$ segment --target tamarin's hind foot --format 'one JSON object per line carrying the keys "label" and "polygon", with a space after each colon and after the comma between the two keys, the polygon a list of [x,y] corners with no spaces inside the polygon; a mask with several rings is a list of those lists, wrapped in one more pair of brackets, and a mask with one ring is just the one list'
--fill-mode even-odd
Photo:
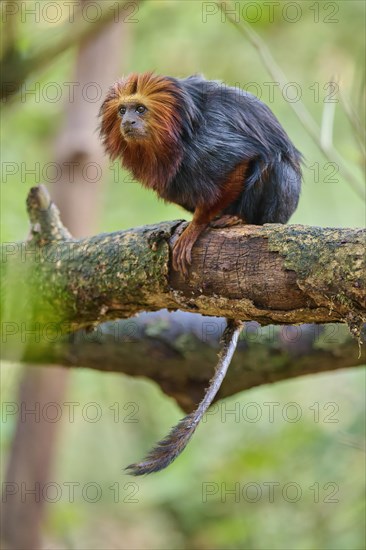
{"label": "tamarin's hind foot", "polygon": [[231,227],[236,225],[245,224],[245,221],[237,216],[226,214],[228,215],[223,215],[211,221],[209,225],[213,228],[220,228]]}
{"label": "tamarin's hind foot", "polygon": [[186,227],[175,243],[173,247],[172,263],[174,270],[179,271],[186,277],[187,277],[192,258],[192,249],[196,241],[200,235],[206,228],[208,225],[213,228],[220,228],[231,227],[236,225],[245,224],[245,221],[237,216],[233,215],[223,215],[207,223],[197,223],[193,221]]}
{"label": "tamarin's hind foot", "polygon": [[201,233],[202,233],[207,226],[207,224],[198,224],[191,222],[179,237],[173,246],[172,263],[174,270],[179,271],[186,277],[188,275],[188,271],[192,258],[191,253],[193,246]]}

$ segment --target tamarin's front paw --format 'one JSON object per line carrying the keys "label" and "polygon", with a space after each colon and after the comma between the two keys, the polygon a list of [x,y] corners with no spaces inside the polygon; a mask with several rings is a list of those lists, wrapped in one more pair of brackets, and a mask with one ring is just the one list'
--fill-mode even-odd
{"label": "tamarin's front paw", "polygon": [[190,237],[189,233],[187,231],[188,227],[178,239],[174,245],[172,259],[172,263],[174,270],[181,272],[185,277],[188,275],[188,270],[191,263],[191,252],[194,242]]}
{"label": "tamarin's front paw", "polygon": [[181,272],[187,278],[189,268],[192,260],[192,254],[191,254],[193,246],[201,233],[207,226],[207,224],[199,225],[191,222],[179,237],[173,246],[172,263],[174,270]]}

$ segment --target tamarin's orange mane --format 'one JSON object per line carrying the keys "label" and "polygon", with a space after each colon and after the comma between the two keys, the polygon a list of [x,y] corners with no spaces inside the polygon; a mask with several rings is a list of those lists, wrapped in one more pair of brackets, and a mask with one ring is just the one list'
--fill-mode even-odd
{"label": "tamarin's orange mane", "polygon": [[[109,90],[100,110],[101,121],[100,130],[103,143],[107,152],[112,160],[120,158],[123,165],[127,168],[146,186],[155,188],[157,191],[175,175],[182,157],[181,147],[178,147],[182,125],[180,112],[181,92],[178,86],[171,79],[150,73],[137,74],[133,73],[128,76],[117,81]],[[135,142],[125,140],[120,129],[121,120],[118,112],[119,106],[132,101],[138,103],[142,103],[148,110],[144,117],[148,131],[148,137]]]}

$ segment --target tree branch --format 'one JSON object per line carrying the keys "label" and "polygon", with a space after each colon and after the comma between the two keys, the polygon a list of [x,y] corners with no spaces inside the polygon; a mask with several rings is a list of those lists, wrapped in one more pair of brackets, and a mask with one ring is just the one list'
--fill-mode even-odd
{"label": "tree branch", "polygon": [[275,324],[346,322],[357,336],[365,319],[365,274],[364,249],[365,231],[360,229],[321,228],[293,225],[267,224],[263,226],[239,226],[228,229],[212,229],[205,232],[194,247],[192,266],[187,280],[170,268],[169,259],[170,248],[181,228],[181,222],[169,222],[78,240],[72,239],[61,223],[56,206],[51,203],[44,186],[31,188],[28,200],[28,210],[32,225],[31,239],[27,243],[4,244],[2,268],[6,270],[8,285],[7,295],[14,288],[19,296],[14,280],[18,277],[22,285],[27,284],[34,303],[22,305],[22,314],[28,321],[44,323],[52,322],[65,325],[67,332],[113,319],[129,317],[141,311],[152,311],[164,308],[172,310],[178,309],[210,315],[257,321],[262,325]]}

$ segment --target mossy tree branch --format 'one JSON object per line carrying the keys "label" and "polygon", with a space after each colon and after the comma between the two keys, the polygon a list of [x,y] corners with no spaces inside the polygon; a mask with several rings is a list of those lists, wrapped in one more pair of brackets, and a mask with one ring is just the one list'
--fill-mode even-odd
{"label": "mossy tree branch", "polygon": [[183,222],[169,222],[78,240],[73,239],[62,225],[56,206],[52,203],[44,186],[31,188],[27,202],[31,226],[31,238],[25,243],[7,243],[3,246],[2,267],[9,276],[18,273],[24,283],[31,285],[35,299],[31,314],[32,321],[68,323],[71,331],[113,319],[129,317],[142,310],[178,309],[210,315],[257,321],[263,325],[271,324],[346,322],[358,327],[366,320],[364,253],[365,231],[360,229],[321,228],[292,225],[239,226],[223,230],[213,229],[206,231],[194,248],[192,267],[187,280],[171,269],[169,261],[170,248]]}

